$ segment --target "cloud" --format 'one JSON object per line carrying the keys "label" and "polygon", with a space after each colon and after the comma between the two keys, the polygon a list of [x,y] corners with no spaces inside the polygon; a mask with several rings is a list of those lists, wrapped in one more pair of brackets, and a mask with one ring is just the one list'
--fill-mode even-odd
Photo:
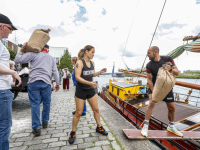
{"label": "cloud", "polygon": [[135,57],[140,56],[140,55],[129,51],[125,51],[123,56],[126,57]]}
{"label": "cloud", "polygon": [[[71,1],[80,2],[83,0],[67,0],[67,2]],[[62,1],[63,1],[64,0],[62,0]]]}
{"label": "cloud", "polygon": [[116,28],[112,28],[114,32],[118,29],[117,26]]}
{"label": "cloud", "polygon": [[[174,31],[178,31],[175,29],[181,29],[186,26],[188,25],[186,24],[180,24],[175,21],[174,21],[170,23],[163,23],[160,25],[159,25],[155,35],[155,38],[157,38],[161,36],[164,36],[172,34]],[[150,34],[153,35],[153,33]]]}
{"label": "cloud", "polygon": [[[120,65],[121,58],[124,49],[123,44],[127,41],[126,49],[123,57],[127,65],[132,69],[140,67],[143,62],[148,48],[152,38],[152,33],[155,29],[164,1],[164,0],[141,1],[137,4],[137,0],[123,0],[125,1],[114,0],[49,0],[47,8],[47,0],[31,0],[27,1],[23,0],[1,0],[0,11],[9,17],[15,26],[19,27],[19,30],[15,31],[19,39],[19,43],[23,43],[29,39],[34,29],[39,28],[51,28],[50,36],[53,36],[49,42],[49,46],[64,47],[68,47],[72,56],[77,56],[79,50],[87,44],[94,45],[96,50],[94,60],[96,69],[112,65],[114,61],[117,69]],[[154,38],[152,45],[155,45],[159,47],[161,51],[161,55],[165,55],[177,47],[183,44],[182,40],[185,36],[196,35],[200,32],[200,28],[197,17],[200,12],[199,0],[182,0],[180,6],[180,0],[174,0],[167,2],[160,21],[158,30],[156,32],[156,38]],[[188,55],[181,55],[176,62],[178,67],[184,69],[189,69],[188,67],[198,68],[200,61],[198,58],[194,60],[193,56],[198,56],[196,53],[194,54],[189,53]],[[130,28],[133,18],[134,20],[131,29]],[[184,62],[185,57],[188,61]],[[127,38],[129,34],[130,30],[130,35],[128,39]],[[10,39],[14,36],[10,35]],[[110,71],[112,71],[112,67],[110,67]],[[137,5],[137,10],[135,9]],[[187,63],[190,62],[188,66]]]}
{"label": "cloud", "polygon": [[94,57],[100,59],[100,60],[104,60],[107,59],[107,56],[104,56],[96,54],[95,53]]}
{"label": "cloud", "polygon": [[103,9],[102,14],[105,15],[107,14],[105,13],[107,13],[105,9]]}
{"label": "cloud", "polygon": [[160,25],[159,25],[158,29],[160,30],[165,29],[169,29],[174,27],[178,28],[182,28],[188,24],[179,24],[175,22],[171,22],[173,23],[163,23]]}
{"label": "cloud", "polygon": [[87,11],[86,11],[85,7],[78,5],[79,6],[79,10],[75,16],[74,14],[74,18],[75,18],[73,22],[76,24],[77,21],[85,22],[88,21],[88,20],[89,19],[84,16],[85,15]]}
{"label": "cloud", "polygon": [[194,29],[196,30],[193,30],[193,32],[196,36],[197,35],[200,33],[200,26],[198,26]]}
{"label": "cloud", "polygon": [[30,34],[31,33],[36,29],[50,29],[52,30],[48,33],[52,36],[66,36],[67,34],[71,34],[74,32],[67,32],[62,28],[61,27],[61,26],[54,27],[47,25],[41,25],[40,24],[36,25],[36,26],[29,29]]}
{"label": "cloud", "polygon": [[[156,32],[155,37],[156,38],[158,38],[158,36],[163,36],[173,33],[172,31],[167,31],[169,32]],[[152,34],[153,36],[153,33]]]}
{"label": "cloud", "polygon": [[124,56],[122,57],[134,57],[141,56],[141,54],[138,54],[130,51],[126,49],[124,51],[124,47],[122,45],[120,46],[119,47],[119,52],[123,52],[120,54]]}

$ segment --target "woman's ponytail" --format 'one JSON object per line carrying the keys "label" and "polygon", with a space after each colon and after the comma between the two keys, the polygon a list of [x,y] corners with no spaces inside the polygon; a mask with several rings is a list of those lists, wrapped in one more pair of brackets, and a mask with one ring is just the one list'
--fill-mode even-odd
{"label": "woman's ponytail", "polygon": [[84,49],[81,49],[78,54],[78,59],[81,60],[83,59],[84,55]]}

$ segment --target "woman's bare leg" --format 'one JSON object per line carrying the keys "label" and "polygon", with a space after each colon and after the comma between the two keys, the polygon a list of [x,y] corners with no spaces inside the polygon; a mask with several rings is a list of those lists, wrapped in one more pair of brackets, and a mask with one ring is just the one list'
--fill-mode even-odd
{"label": "woman's bare leg", "polygon": [[89,104],[91,105],[94,115],[94,117],[96,121],[98,127],[101,127],[100,119],[100,115],[99,110],[97,98],[96,93],[92,98],[88,99]]}
{"label": "woman's bare leg", "polygon": [[77,98],[78,97],[75,97],[76,107],[76,112],[73,118],[72,127],[72,131],[74,131],[75,133],[76,129],[76,128],[80,119],[80,117],[82,114],[85,101],[85,100]]}

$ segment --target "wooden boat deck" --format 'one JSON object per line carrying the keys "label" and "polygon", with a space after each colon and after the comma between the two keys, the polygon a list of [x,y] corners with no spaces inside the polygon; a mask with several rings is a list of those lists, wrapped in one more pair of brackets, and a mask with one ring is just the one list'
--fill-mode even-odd
{"label": "wooden boat deck", "polygon": [[[199,113],[200,111],[200,110],[196,109],[195,108],[195,107],[188,104],[175,103],[175,109],[176,107],[175,114],[175,122],[176,122],[180,120],[184,119],[195,114]],[[165,102],[160,102],[162,103],[157,103],[153,110],[153,116],[158,119],[166,123],[167,124],[169,123],[168,116],[168,110],[166,105]],[[141,108],[139,109],[145,112],[147,105],[146,107]]]}

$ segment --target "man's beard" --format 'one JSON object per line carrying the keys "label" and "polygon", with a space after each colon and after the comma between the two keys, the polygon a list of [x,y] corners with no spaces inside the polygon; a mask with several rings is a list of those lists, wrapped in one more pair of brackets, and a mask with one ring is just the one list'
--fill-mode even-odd
{"label": "man's beard", "polygon": [[155,58],[155,54],[152,55],[154,56],[150,58],[149,56],[149,60],[152,60],[152,62]]}
{"label": "man's beard", "polygon": [[152,60],[152,62],[155,58],[155,56],[151,58],[149,56],[149,60]]}

